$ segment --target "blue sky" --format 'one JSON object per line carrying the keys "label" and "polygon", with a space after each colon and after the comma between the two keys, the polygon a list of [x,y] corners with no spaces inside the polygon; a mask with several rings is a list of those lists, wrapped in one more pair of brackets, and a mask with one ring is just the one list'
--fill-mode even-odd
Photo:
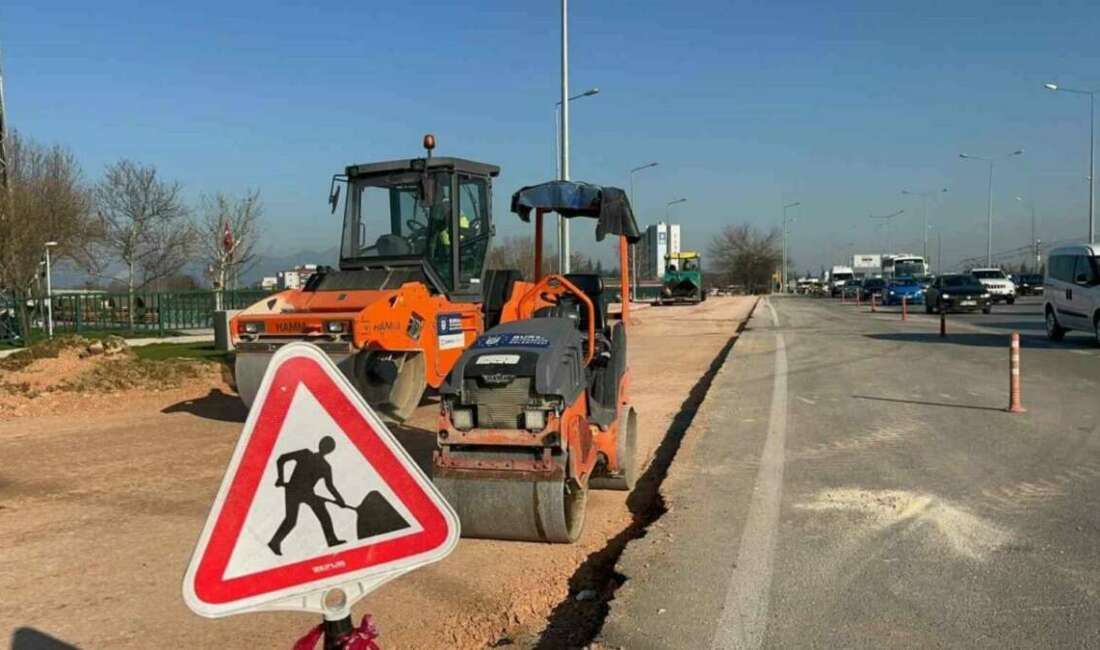
{"label": "blue sky", "polygon": [[[845,251],[876,252],[883,237],[866,215],[908,210],[894,225],[894,247],[920,251],[919,205],[899,191],[949,187],[929,219],[943,234],[946,261],[985,252],[986,167],[958,158],[958,153],[999,154],[1023,147],[1027,153],[997,167],[995,251],[1022,246],[1030,236],[1028,212],[1014,197],[1034,199],[1046,240],[1083,237],[1087,202],[1088,98],[1042,90],[1042,81],[1100,88],[1099,4],[1088,2],[669,2],[572,0],[571,5],[571,87],[576,92],[598,85],[601,94],[572,103],[572,177],[625,187],[629,168],[656,159],[661,165],[637,175],[637,213],[642,224],[662,218],[667,200],[688,197],[672,214],[684,229],[686,245],[702,248],[723,223],[749,221],[766,228],[778,223],[781,204],[801,200],[791,246],[800,268],[814,268]],[[512,190],[553,176],[553,105],[559,94],[559,4],[554,0],[423,1],[406,3],[222,2],[59,2],[8,0],[0,6],[0,46],[3,50],[9,119],[34,139],[70,145],[92,179],[121,156],[150,163],[184,184],[190,194],[260,187],[268,210],[268,249],[329,248],[338,238],[338,221],[324,205],[330,175],[349,163],[419,155],[420,136],[429,130],[439,138],[437,153],[493,162],[504,168],[495,193],[498,234],[521,232],[506,206]]]}

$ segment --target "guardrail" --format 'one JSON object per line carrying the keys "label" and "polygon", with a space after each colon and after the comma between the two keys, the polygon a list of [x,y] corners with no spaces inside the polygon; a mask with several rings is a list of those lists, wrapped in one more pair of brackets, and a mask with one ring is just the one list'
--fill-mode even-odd
{"label": "guardrail", "polygon": [[[115,330],[133,332],[148,332],[163,335],[170,331],[212,328],[214,312],[219,302],[219,292],[211,290],[178,292],[134,292],[132,304],[128,293],[59,293],[52,297],[54,332],[73,333]],[[20,298],[11,291],[0,295],[0,340],[20,338],[18,307]],[[221,291],[221,309],[242,309],[271,294],[269,291],[254,289]],[[47,315],[45,296],[25,297],[32,330],[45,331]]]}

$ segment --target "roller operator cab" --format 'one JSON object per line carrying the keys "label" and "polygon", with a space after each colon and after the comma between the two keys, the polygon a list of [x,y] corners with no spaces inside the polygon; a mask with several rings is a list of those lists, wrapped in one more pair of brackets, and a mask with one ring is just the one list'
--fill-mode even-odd
{"label": "roller operator cab", "polygon": [[459,359],[440,392],[443,397],[432,478],[461,518],[463,536],[532,541],[573,542],[583,526],[588,488],[630,489],[634,483],[636,417],[630,404],[627,347],[629,303],[623,304],[617,314],[609,312],[607,299],[615,293],[598,274],[541,275],[543,213],[554,211],[567,218],[590,217],[597,219],[596,240],[602,240],[606,234],[617,235],[620,255],[619,286],[629,287],[627,247],[640,236],[624,192],[618,189],[567,181],[555,181],[519,190],[513,198],[512,207],[525,221],[535,212],[535,281],[517,283],[502,311],[502,323],[486,331]]}
{"label": "roller operator cab", "polygon": [[494,291],[493,281],[483,283],[483,267],[493,230],[491,221],[492,179],[500,173],[497,166],[456,158],[431,157],[435,138],[425,135],[426,157],[348,166],[344,174],[333,177],[329,201],[335,213],[343,191],[344,212],[339,268],[321,267],[302,289],[283,291],[248,307],[231,320],[231,331],[237,351],[235,371],[239,395],[250,406],[274,351],[289,342],[304,340],[322,347],[374,407],[402,421],[419,403],[427,386],[438,387],[461,353],[484,330],[485,314],[499,309],[507,291]]}

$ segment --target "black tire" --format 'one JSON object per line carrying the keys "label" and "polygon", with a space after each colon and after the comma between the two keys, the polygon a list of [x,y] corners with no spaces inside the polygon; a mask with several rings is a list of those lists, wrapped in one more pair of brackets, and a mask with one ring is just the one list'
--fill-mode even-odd
{"label": "black tire", "polygon": [[1094,336],[1096,341],[1099,346],[1100,344],[1100,313],[1095,315],[1093,320],[1094,324]]}
{"label": "black tire", "polygon": [[1015,297],[1008,297],[1006,300],[1007,304],[1009,305],[1013,305],[1015,302]]}
{"label": "black tire", "polygon": [[1067,330],[1059,324],[1053,309],[1048,307],[1046,311],[1046,327],[1048,339],[1052,341],[1063,341]]}
{"label": "black tire", "polygon": [[987,315],[992,313],[992,306],[990,306],[982,308],[982,313]]}

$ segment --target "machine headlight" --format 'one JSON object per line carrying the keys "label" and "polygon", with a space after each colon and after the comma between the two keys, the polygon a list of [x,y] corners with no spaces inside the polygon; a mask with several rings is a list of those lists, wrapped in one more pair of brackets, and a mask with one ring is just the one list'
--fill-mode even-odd
{"label": "machine headlight", "polygon": [[546,426],[546,411],[537,409],[530,409],[524,411],[524,428],[530,431],[542,431]]}
{"label": "machine headlight", "polygon": [[242,325],[243,332],[249,334],[254,334],[259,333],[262,329],[262,323],[254,321],[244,322]]}
{"label": "machine headlight", "polygon": [[946,299],[947,298],[951,298],[951,296],[950,294],[945,292],[941,294],[941,297]]}
{"label": "machine headlight", "polygon": [[895,291],[891,290],[889,291],[889,295],[895,295]]}
{"label": "machine headlight", "polygon": [[979,297],[984,298],[990,298],[991,296],[992,295],[988,293],[984,293]]}
{"label": "machine headlight", "polygon": [[474,414],[474,409],[470,407],[458,407],[452,409],[451,416],[452,423],[457,429],[465,431],[474,428],[475,419]]}
{"label": "machine headlight", "polygon": [[337,334],[344,333],[347,329],[348,323],[345,321],[326,321],[325,328],[328,333]]}

